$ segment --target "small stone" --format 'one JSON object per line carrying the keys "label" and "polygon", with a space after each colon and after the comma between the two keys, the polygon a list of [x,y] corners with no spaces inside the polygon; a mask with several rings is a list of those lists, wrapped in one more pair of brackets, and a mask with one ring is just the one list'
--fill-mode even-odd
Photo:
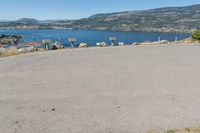
{"label": "small stone", "polygon": [[51,111],[55,111],[57,109],[54,108],[52,109],[51,110]]}

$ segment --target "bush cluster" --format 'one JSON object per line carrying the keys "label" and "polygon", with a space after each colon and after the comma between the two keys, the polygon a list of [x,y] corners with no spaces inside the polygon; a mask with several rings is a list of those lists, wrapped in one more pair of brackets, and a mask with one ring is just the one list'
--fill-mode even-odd
{"label": "bush cluster", "polygon": [[195,41],[196,40],[200,41],[200,30],[197,30],[192,33],[192,37]]}

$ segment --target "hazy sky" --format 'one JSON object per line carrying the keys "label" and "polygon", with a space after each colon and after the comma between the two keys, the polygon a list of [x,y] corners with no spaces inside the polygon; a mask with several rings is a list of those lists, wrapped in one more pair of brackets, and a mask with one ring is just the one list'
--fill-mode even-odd
{"label": "hazy sky", "polygon": [[200,0],[0,0],[0,19],[7,20],[12,20],[22,18],[24,17],[40,19],[77,19],[87,17],[94,14],[99,13],[105,13],[122,11],[126,11],[139,10],[156,8],[160,7],[173,6],[183,6],[187,5],[200,4]]}

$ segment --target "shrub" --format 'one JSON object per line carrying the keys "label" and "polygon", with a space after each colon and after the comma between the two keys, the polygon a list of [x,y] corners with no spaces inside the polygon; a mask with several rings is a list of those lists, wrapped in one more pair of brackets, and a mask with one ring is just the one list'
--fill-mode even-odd
{"label": "shrub", "polygon": [[200,41],[200,30],[197,30],[192,33],[192,37],[195,41],[196,40]]}

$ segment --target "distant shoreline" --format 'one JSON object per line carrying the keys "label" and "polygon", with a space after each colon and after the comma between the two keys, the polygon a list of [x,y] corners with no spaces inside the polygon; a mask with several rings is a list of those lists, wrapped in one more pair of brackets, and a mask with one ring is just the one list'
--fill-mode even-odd
{"label": "distant shoreline", "polygon": [[183,32],[183,31],[176,32],[174,31],[175,32],[171,31],[173,32],[161,31],[148,31],[150,30],[145,31],[141,30],[142,31],[135,31],[137,30],[133,31],[119,30],[109,30],[93,29],[85,29],[79,28],[81,29],[75,28],[61,28],[63,27],[57,28],[50,28],[52,27],[46,28],[37,28],[33,29],[29,28],[31,29],[27,28],[26,29],[22,28],[15,28],[9,27],[11,28],[0,28],[0,30],[26,30],[24,31],[31,30],[70,30],[68,31],[73,30],[78,30],[89,31],[87,30],[92,31],[103,31],[118,32],[128,32],[143,33],[168,33],[183,34],[190,34],[193,32],[191,31],[187,31]]}

